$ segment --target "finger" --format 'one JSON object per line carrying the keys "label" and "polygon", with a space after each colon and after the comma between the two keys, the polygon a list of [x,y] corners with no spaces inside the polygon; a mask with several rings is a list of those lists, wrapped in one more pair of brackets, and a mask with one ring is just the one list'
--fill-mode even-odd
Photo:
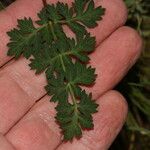
{"label": "finger", "polygon": [[[25,61],[18,61],[22,64],[18,63],[12,70],[11,66],[1,72],[0,73],[0,100],[0,117],[1,121],[0,128],[0,132],[4,134],[11,128],[11,126],[15,124],[18,119],[22,117],[31,107],[36,101],[38,99],[44,95],[45,91],[43,83],[46,85],[45,76],[35,76],[34,74],[27,65]],[[32,90],[35,89],[37,90]],[[25,91],[27,90],[28,92]]]}
{"label": "finger", "polygon": [[[55,112],[53,103],[49,103],[48,98],[44,98],[42,101],[38,102],[28,114],[14,127],[11,130],[6,136],[9,141],[13,144],[16,149],[26,150],[30,149],[35,150],[42,150],[40,149],[48,150],[52,150],[57,148],[61,141],[61,136],[60,131],[57,125],[54,120]],[[79,140],[74,140],[72,144],[71,142],[61,144],[58,149],[62,149],[81,150],[93,149],[96,150],[103,149],[109,146],[120,130],[125,120],[127,112],[127,106],[125,101],[123,97],[117,92],[112,91],[105,94],[105,95],[98,99],[98,102],[100,105],[98,113],[95,114],[94,118],[94,122],[95,126],[94,130],[84,132],[83,137]]]}
{"label": "finger", "polygon": [[127,105],[124,98],[117,92],[113,91],[111,91],[107,93],[100,98],[99,98],[98,102],[100,105],[99,111],[94,117],[94,123],[95,125],[94,130],[89,131],[85,131],[82,138],[78,140],[75,140],[71,143],[63,143],[59,146],[57,150],[81,150],[105,150],[109,149],[110,146],[114,140],[121,129],[125,121],[127,114]]}
{"label": "finger", "polygon": [[16,150],[14,148],[10,143],[4,136],[0,134],[0,149],[3,150]]}
{"label": "finger", "polygon": [[33,108],[31,109],[29,113],[24,116],[25,117],[9,131],[6,136],[9,141],[13,144],[16,149],[25,150],[30,150],[28,149],[37,150],[42,150],[40,149],[47,150],[53,150],[59,144],[61,140],[61,136],[59,128],[55,121],[55,108],[54,110],[55,105],[54,103],[50,103],[49,101],[49,97],[47,95],[46,97],[42,99],[42,100],[35,104]]}
{"label": "finger", "polygon": [[136,31],[129,27],[120,27],[119,29],[115,31],[112,35],[101,44],[91,56],[91,66],[95,67],[96,68],[96,72],[98,75],[95,83],[93,87],[89,87],[86,89],[90,92],[91,90],[94,94],[95,99],[108,90],[113,89],[114,86],[121,80],[136,61],[139,56],[140,56],[142,48],[142,40],[141,38]]}
{"label": "finger", "polygon": [[[128,70],[134,63],[140,53],[141,43],[142,43],[140,38],[134,30],[127,27],[122,27],[115,32],[106,40],[97,49],[92,55],[92,66],[96,67],[96,72],[98,75],[95,85],[91,88],[86,89],[93,93],[93,97],[96,98],[100,96],[100,95],[113,87],[124,75]],[[26,61],[21,60],[17,62],[4,69],[4,76],[0,80],[0,84],[3,85],[0,89],[0,95],[4,95],[1,97],[6,97],[1,103],[0,119],[2,122],[0,126],[0,131],[5,134],[9,129],[9,128],[13,126],[20,117],[25,114],[30,107],[34,104],[36,100],[42,96],[45,92],[43,87],[47,84],[46,83],[44,75],[39,76],[35,76],[33,71],[29,71],[29,67],[26,65]],[[17,92],[12,93],[9,89],[13,86],[13,90]],[[10,105],[12,109],[7,109]],[[27,95],[30,96],[27,101]],[[21,101],[20,99],[21,96]]]}
{"label": "finger", "polygon": [[[29,0],[23,1],[25,0],[20,0],[15,2],[5,10],[0,13],[0,39],[2,39],[2,41],[0,44],[0,66],[4,64],[9,60],[12,59],[6,55],[7,51],[8,50],[6,45],[9,41],[9,38],[6,33],[8,31],[15,27],[16,27],[17,21],[17,19],[24,18],[25,16],[27,17],[31,17],[35,20],[37,20],[37,14],[41,9],[43,7],[42,2],[42,0]],[[100,22],[98,27],[90,30],[90,31],[92,34],[97,36],[97,44],[104,39],[117,28],[125,23],[127,14],[126,8],[122,0],[104,0],[100,1],[96,1],[96,5],[98,6],[101,5],[106,8],[106,13],[104,16],[103,20]],[[70,3],[73,1],[69,0],[61,0],[61,1]],[[50,3],[56,2],[56,0],[48,0],[49,4]]]}

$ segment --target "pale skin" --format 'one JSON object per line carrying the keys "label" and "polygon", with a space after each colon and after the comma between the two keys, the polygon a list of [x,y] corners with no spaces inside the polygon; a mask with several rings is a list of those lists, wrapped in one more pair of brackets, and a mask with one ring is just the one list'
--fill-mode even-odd
{"label": "pale skin", "polygon": [[[123,26],[127,17],[127,11],[122,0],[95,0],[97,6],[101,5],[106,8],[106,14],[103,19],[99,24],[97,28],[89,30],[92,35],[96,36],[97,42],[97,47],[94,53],[91,54],[91,59],[90,64],[94,67],[96,67],[96,72],[98,75],[96,82],[94,86],[86,89],[88,91],[93,93],[93,97],[100,105],[98,113],[94,114],[94,124],[95,126],[93,130],[83,132],[83,137],[79,140],[76,139],[71,142],[66,143],[62,142],[62,135],[59,128],[54,119],[55,113],[55,104],[49,102],[49,96],[42,97],[45,95],[45,91],[42,87],[46,85],[45,75],[43,74],[35,76],[34,71],[30,71],[28,65],[28,61],[23,58],[15,61],[6,55],[8,49],[6,45],[9,40],[6,32],[17,25],[17,18],[30,17],[37,19],[36,14],[42,7],[42,0],[19,0],[0,13],[0,65],[4,67],[0,67],[0,146],[0,150],[80,150],[107,150],[114,140],[124,124],[127,114],[127,104],[125,98],[118,92],[111,89],[118,83],[133,65],[141,53],[142,41],[139,35],[131,28]],[[66,2],[71,3],[71,0],[60,0]],[[56,2],[56,0],[48,0],[48,2]],[[66,29],[66,30],[70,36],[72,34]]]}

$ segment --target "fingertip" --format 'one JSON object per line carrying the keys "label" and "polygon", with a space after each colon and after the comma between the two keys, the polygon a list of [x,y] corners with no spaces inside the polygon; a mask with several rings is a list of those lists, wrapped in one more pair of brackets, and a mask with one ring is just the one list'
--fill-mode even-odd
{"label": "fingertip", "polygon": [[122,36],[126,37],[126,41],[128,41],[128,43],[132,46],[130,46],[131,48],[129,49],[132,56],[131,65],[132,66],[136,61],[139,57],[142,51],[143,43],[143,41],[141,37],[138,32],[134,29],[130,27],[126,26],[124,26],[119,29],[122,33]]}
{"label": "fingertip", "polygon": [[95,29],[92,29],[91,32],[92,34],[97,36],[97,45],[98,45],[105,39],[113,32],[118,28],[124,25],[127,19],[127,10],[126,6],[122,0],[103,0],[99,1],[96,1],[96,5],[99,6],[101,6],[106,9],[105,14],[103,17],[103,19],[99,22],[99,26]]}
{"label": "fingertip", "polygon": [[[125,121],[128,111],[128,104],[126,100],[123,95],[119,92],[115,90],[112,90],[110,91],[102,96],[103,97],[99,98],[97,102],[98,102],[100,106],[104,104],[105,105],[111,105],[111,107],[118,109],[119,112],[119,109],[122,113],[121,114],[121,118],[124,118]],[[101,112],[101,107],[99,108],[100,110]],[[120,107],[117,107],[118,106]]]}
{"label": "fingertip", "polygon": [[[109,9],[106,9],[106,13],[111,13],[111,11],[115,13],[114,14],[110,14],[110,16],[113,15],[112,19],[113,18],[113,19],[117,19],[120,24],[121,25],[125,24],[126,20],[127,20],[128,12],[127,8],[123,0],[106,0],[108,1],[102,0],[102,4],[105,9],[106,6],[106,8],[108,7]],[[113,20],[112,21],[112,23],[114,23]]]}

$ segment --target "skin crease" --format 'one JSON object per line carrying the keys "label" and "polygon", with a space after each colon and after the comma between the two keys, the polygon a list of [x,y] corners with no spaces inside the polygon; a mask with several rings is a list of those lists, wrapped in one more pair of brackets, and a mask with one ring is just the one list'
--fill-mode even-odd
{"label": "skin crease", "polygon": [[0,145],[2,149],[3,150],[15,150],[15,149],[9,141],[1,134],[0,135]]}
{"label": "skin crease", "polygon": [[[121,0],[102,0],[100,1],[96,0],[97,5],[101,5],[106,8],[106,14],[103,19],[99,24],[97,28],[89,30],[92,35],[96,36],[97,42],[97,47],[95,52],[91,54],[91,60],[90,64],[94,67],[96,67],[96,72],[98,76],[96,83],[93,87],[87,88],[88,91],[93,93],[93,96],[100,105],[99,112],[94,115],[94,122],[95,126],[94,130],[84,132],[83,137],[79,140],[75,140],[71,143],[62,143],[61,140],[62,136],[58,126],[54,121],[55,111],[55,104],[49,102],[49,97],[42,98],[39,102],[35,103],[38,100],[46,93],[42,87],[46,85],[45,76],[41,74],[35,77],[34,71],[30,71],[28,65],[28,61],[22,58],[17,61],[13,60],[0,69],[0,112],[0,131],[2,134],[0,137],[1,150],[42,150],[52,150],[56,149],[61,150],[65,149],[72,150],[107,150],[120,130],[125,120],[127,113],[127,105],[123,97],[117,91],[110,91],[122,78],[136,61],[140,54],[142,43],[141,39],[135,31],[128,27],[122,27],[126,20],[127,12],[125,6]],[[42,7],[41,0],[19,0],[0,13],[0,39],[2,39],[0,45],[0,64],[3,65],[11,58],[6,56],[7,49],[6,45],[9,40],[8,36],[6,34],[7,31],[16,26],[16,18],[19,18],[31,16],[33,19],[37,19],[36,14]],[[54,0],[50,0],[47,2],[55,2]],[[68,0],[69,4],[72,1]],[[69,31],[67,31],[71,35]]]}

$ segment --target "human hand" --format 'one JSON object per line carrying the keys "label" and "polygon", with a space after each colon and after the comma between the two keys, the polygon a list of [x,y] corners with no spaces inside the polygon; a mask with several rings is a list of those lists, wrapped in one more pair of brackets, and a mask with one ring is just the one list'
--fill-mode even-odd
{"label": "human hand", "polygon": [[[125,99],[116,91],[112,91],[113,87],[117,84],[132,66],[140,54],[141,47],[142,43],[140,38],[134,30],[128,27],[122,27],[126,20],[127,12],[125,6],[121,0],[100,0],[102,1],[95,0],[97,5],[101,5],[106,9],[106,13],[102,21],[100,22],[98,27],[90,30],[92,35],[96,36],[97,42],[97,47],[95,52],[91,54],[91,65],[96,68],[96,72],[98,75],[95,85],[93,87],[87,88],[88,91],[93,93],[93,96],[100,105],[99,110],[94,116],[94,129],[89,131],[84,131],[82,138],[78,140],[76,139],[72,142],[62,143],[60,130],[54,119],[55,113],[55,104],[49,102],[49,97],[45,95],[46,93],[43,87],[46,85],[45,75],[39,75],[35,76],[34,71],[31,71],[27,64],[30,62],[22,58],[17,61],[12,60],[6,55],[7,51],[6,43],[10,40],[6,34],[11,28],[16,27],[17,22],[17,18],[30,17],[36,20],[36,14],[42,7],[42,0],[19,0],[0,13],[0,37],[1,41],[0,46],[0,66],[4,65],[0,71],[0,133],[1,131],[0,140],[0,150],[55,150],[53,149],[62,150],[104,150],[108,149],[110,145],[115,138],[122,127],[125,121],[127,113],[127,105]],[[66,2],[71,3],[71,0],[60,0]],[[52,3],[57,0],[46,0]],[[67,31],[70,35],[72,34]]]}

